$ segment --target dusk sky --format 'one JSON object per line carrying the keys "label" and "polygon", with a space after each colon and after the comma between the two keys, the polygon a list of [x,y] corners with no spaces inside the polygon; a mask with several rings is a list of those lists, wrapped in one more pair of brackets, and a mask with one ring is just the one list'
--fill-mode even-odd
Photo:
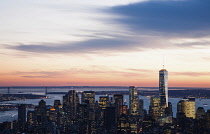
{"label": "dusk sky", "polygon": [[163,63],[169,74],[169,87],[210,87],[210,0],[81,0],[2,0],[0,3],[0,59],[1,66],[0,73],[0,86],[123,86],[158,87],[158,71],[163,68]]}

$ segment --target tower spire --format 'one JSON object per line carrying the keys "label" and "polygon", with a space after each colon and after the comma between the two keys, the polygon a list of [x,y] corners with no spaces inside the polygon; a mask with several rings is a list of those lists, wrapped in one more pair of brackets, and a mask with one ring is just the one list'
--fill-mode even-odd
{"label": "tower spire", "polygon": [[163,70],[164,68],[164,54],[163,56]]}

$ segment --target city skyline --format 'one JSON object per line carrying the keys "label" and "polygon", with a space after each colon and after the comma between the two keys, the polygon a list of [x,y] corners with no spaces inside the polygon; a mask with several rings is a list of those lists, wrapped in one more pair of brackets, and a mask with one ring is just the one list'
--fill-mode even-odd
{"label": "city skyline", "polygon": [[201,1],[197,0],[159,0],[155,1],[151,0],[129,0],[101,1],[93,0],[92,2],[86,1],[69,1],[65,0],[61,1],[24,1],[9,0],[0,2],[0,49],[0,56],[1,65],[0,76],[0,86],[127,86],[134,85],[140,87],[159,87],[158,72],[164,64],[168,71],[168,83],[169,87],[210,87],[210,73],[209,69],[210,63],[210,21],[209,17],[210,13],[210,4],[208,0]]}

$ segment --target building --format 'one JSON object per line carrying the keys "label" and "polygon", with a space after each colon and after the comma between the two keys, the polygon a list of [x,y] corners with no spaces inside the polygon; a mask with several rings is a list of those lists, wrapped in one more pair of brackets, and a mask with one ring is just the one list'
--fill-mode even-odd
{"label": "building", "polygon": [[78,133],[88,133],[88,125],[89,121],[88,123],[89,115],[89,108],[88,104],[79,104],[77,118],[78,122],[80,127],[78,129]]}
{"label": "building", "polygon": [[20,130],[24,130],[25,129],[26,121],[26,104],[19,104],[18,107],[18,120],[19,128]]}
{"label": "building", "polygon": [[118,115],[122,114],[123,98],[123,95],[119,94],[114,94],[113,98],[114,96],[114,104],[115,104]]}
{"label": "building", "polygon": [[106,107],[104,115],[104,122],[105,132],[108,134],[115,134],[117,131],[117,116],[116,107],[114,106],[109,106],[107,107]]}
{"label": "building", "polygon": [[161,107],[165,108],[168,107],[168,71],[165,69],[161,69],[159,72],[159,91],[160,101]]}
{"label": "building", "polygon": [[125,114],[122,114],[118,117],[117,122],[117,133],[122,134],[126,134],[130,133],[130,129],[129,116]]}
{"label": "building", "polygon": [[27,114],[27,120],[28,128],[30,126],[34,126],[36,122],[36,120],[35,111],[28,111]]}
{"label": "building", "polygon": [[47,124],[47,111],[46,102],[43,100],[42,99],[39,103],[39,105],[35,107],[35,111],[36,121],[36,125],[38,126],[42,125],[40,126],[45,125]]}
{"label": "building", "polygon": [[129,89],[129,107],[130,105],[129,110],[129,114],[132,115],[139,115],[139,100],[137,90],[137,88],[133,86],[130,86]]}
{"label": "building", "polygon": [[157,119],[161,116],[160,113],[160,98],[158,97],[151,97],[150,99],[149,114],[151,117],[153,119],[157,121],[159,120]]}
{"label": "building", "polygon": [[70,122],[75,119],[76,119],[77,110],[79,103],[79,99],[78,95],[75,90],[71,90],[64,96],[63,97],[63,113],[64,111],[66,118],[65,116],[66,122]]}
{"label": "building", "polygon": [[186,117],[195,119],[195,98],[183,98],[182,100],[178,102],[177,107],[177,113],[184,113]]}
{"label": "building", "polygon": [[105,108],[106,110],[107,105],[108,107],[109,97],[107,96],[100,96],[99,100],[99,104],[100,108],[104,110]]}
{"label": "building", "polygon": [[198,120],[204,118],[205,112],[204,108],[202,107],[198,107],[196,113],[196,119]]}
{"label": "building", "polygon": [[86,104],[85,103],[87,104],[87,102],[90,106],[90,108],[94,109],[95,105],[95,92],[93,91],[84,91],[82,94],[82,104]]}
{"label": "building", "polygon": [[122,114],[126,114],[127,116],[128,112],[128,106],[127,105],[123,105],[122,108]]}
{"label": "building", "polygon": [[131,133],[138,133],[139,125],[139,100],[137,90],[137,88],[133,86],[130,86],[129,89],[129,105],[130,103],[129,109],[130,123]]}

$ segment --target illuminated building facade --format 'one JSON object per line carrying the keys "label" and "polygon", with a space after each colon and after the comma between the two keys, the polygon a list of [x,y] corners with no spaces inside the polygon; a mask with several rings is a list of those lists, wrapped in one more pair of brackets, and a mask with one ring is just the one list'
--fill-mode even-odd
{"label": "illuminated building facade", "polygon": [[82,94],[82,101],[83,105],[85,102],[87,105],[87,102],[90,106],[90,108],[94,109],[95,105],[95,92],[93,91],[84,91]]}
{"label": "illuminated building facade", "polygon": [[79,98],[75,90],[71,90],[64,96],[63,97],[63,111],[65,114],[65,123],[71,122],[72,120],[76,119],[77,110],[79,103]]}
{"label": "illuminated building facade", "polygon": [[160,98],[158,97],[151,97],[150,99],[149,114],[151,117],[157,121],[160,116]]}
{"label": "illuminated building facade", "polygon": [[137,90],[137,88],[133,86],[130,86],[129,89],[129,103],[130,105],[129,109],[130,123],[131,133],[138,133],[139,125],[139,100]]}
{"label": "illuminated building facade", "polygon": [[160,101],[161,107],[165,108],[168,107],[168,71],[165,69],[161,69],[159,72],[159,91]]}
{"label": "illuminated building facade", "polygon": [[99,100],[99,104],[100,108],[104,110],[105,108],[106,110],[107,105],[108,107],[109,97],[107,96],[100,96]]}
{"label": "illuminated building facade", "polygon": [[114,94],[113,98],[114,96],[114,102],[118,115],[122,114],[123,98],[123,95],[119,94]]}
{"label": "illuminated building facade", "polygon": [[186,117],[195,119],[195,98],[183,98],[182,100],[178,102],[177,109],[177,113],[184,113]]}
{"label": "illuminated building facade", "polygon": [[137,88],[133,86],[130,86],[129,89],[129,105],[130,103],[129,114],[132,115],[139,115],[139,102],[138,104],[139,100],[137,90]]}

